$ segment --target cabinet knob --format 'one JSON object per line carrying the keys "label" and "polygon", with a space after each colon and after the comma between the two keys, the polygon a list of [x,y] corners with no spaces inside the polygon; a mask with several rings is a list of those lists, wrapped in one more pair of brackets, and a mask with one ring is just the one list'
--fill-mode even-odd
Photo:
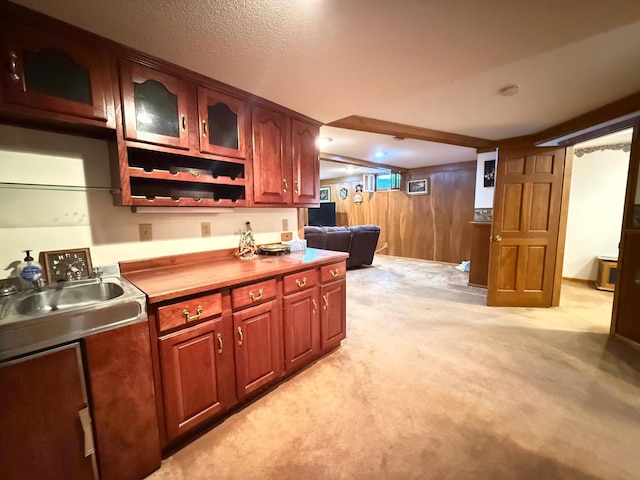
{"label": "cabinet knob", "polygon": [[203,119],[202,122],[202,136],[205,137],[207,136],[207,127],[206,120]]}
{"label": "cabinet knob", "polygon": [[313,313],[316,313],[318,309],[318,307],[317,303],[315,299],[312,299],[313,309]]}
{"label": "cabinet knob", "polygon": [[186,116],[184,115],[182,115],[182,127],[183,131],[186,131]]}
{"label": "cabinet knob", "polygon": [[219,332],[216,336],[219,345],[218,352],[216,353],[221,354],[223,350],[223,343],[222,336]]}
{"label": "cabinet knob", "polygon": [[15,52],[11,51],[9,53],[9,64],[10,78],[14,81],[19,81],[20,77],[17,72],[17,55]]}
{"label": "cabinet knob", "polygon": [[326,310],[327,310],[328,306],[328,298],[326,294],[322,297],[324,302],[323,309]]}
{"label": "cabinet knob", "polygon": [[243,343],[243,334],[241,326],[238,326],[237,329],[239,335],[238,342],[238,346],[241,346]]}
{"label": "cabinet knob", "polygon": [[295,180],[295,191],[296,195],[300,195],[300,190],[299,181],[297,180]]}
{"label": "cabinet knob", "polygon": [[283,193],[286,193],[288,190],[288,183],[286,179],[283,179],[283,183],[284,187],[283,189]]}

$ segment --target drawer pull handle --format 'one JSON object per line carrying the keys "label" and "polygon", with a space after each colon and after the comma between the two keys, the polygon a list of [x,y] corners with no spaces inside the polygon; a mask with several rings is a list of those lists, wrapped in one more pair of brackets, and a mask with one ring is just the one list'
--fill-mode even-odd
{"label": "drawer pull handle", "polygon": [[313,312],[315,315],[316,311],[317,313],[318,307],[317,303],[315,299],[312,299],[313,308]]}
{"label": "drawer pull handle", "polygon": [[339,270],[337,267],[334,272],[334,270],[330,270],[330,272],[331,276],[335,278],[336,277],[339,275]]}
{"label": "drawer pull handle", "polygon": [[324,302],[323,309],[326,310],[327,310],[328,306],[328,298],[326,294],[322,297]]}
{"label": "drawer pull handle", "polygon": [[243,343],[243,334],[241,326],[238,326],[237,329],[239,336],[238,342],[238,346],[241,346]]}
{"label": "drawer pull handle", "polygon": [[189,315],[189,311],[185,308],[182,313],[188,323],[190,321],[198,321],[203,310],[203,307],[199,305],[196,310],[196,315],[190,316]]}
{"label": "drawer pull handle", "polygon": [[222,336],[219,332],[216,337],[218,341],[219,346],[218,350],[218,354],[221,354],[223,350],[223,343]]}
{"label": "drawer pull handle", "polygon": [[14,81],[19,81],[20,77],[17,72],[17,55],[15,52],[11,51],[10,53],[9,51],[9,62],[10,78]]}
{"label": "drawer pull handle", "polygon": [[297,286],[301,288],[307,285],[307,281],[306,277],[303,277],[302,282],[298,279],[296,279],[296,282]]}
{"label": "drawer pull handle", "polygon": [[263,297],[263,289],[259,289],[258,295],[256,296],[251,290],[249,293],[249,297],[250,297],[252,301],[258,301],[262,299]]}

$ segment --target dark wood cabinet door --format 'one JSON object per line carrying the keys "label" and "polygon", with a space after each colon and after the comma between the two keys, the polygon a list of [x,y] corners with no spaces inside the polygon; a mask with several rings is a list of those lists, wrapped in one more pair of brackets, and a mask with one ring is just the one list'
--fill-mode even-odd
{"label": "dark wood cabinet door", "polygon": [[[86,445],[80,414],[88,405],[79,343],[67,346],[0,365],[0,403],[2,410],[0,417],[0,428],[2,443],[0,454],[0,476],[6,480],[40,479],[61,480],[94,478],[94,454],[85,455],[86,448],[93,445],[91,438]],[[89,422],[86,426],[91,437],[91,426]]]}
{"label": "dark wood cabinet door", "polygon": [[130,61],[120,60],[120,75],[124,129],[124,134],[127,139],[135,140],[185,149],[189,149],[189,137],[188,98],[191,92],[187,83],[183,80],[160,71]]}
{"label": "dark wood cabinet door", "polygon": [[143,478],[161,467],[161,452],[150,346],[149,322],[141,322],[92,335],[83,339],[90,383],[94,430],[96,434],[96,446],[100,454],[99,472],[101,480],[113,480]]}
{"label": "dark wood cabinet door", "polygon": [[246,137],[248,116],[246,112],[246,105],[244,101],[228,95],[203,87],[198,87],[198,108],[199,118],[200,148],[202,152],[229,157],[244,159],[246,155]]}
{"label": "dark wood cabinet door", "polygon": [[254,202],[260,204],[291,204],[292,192],[294,187],[291,175],[290,140],[290,119],[284,115],[254,106],[252,110],[253,164],[254,190]]}
{"label": "dark wood cabinet door", "polygon": [[318,287],[295,293],[284,297],[284,337],[285,369],[288,373],[306,365],[320,352],[320,328]]}
{"label": "dark wood cabinet door", "polygon": [[281,376],[281,322],[278,310],[278,301],[273,300],[263,304],[248,308],[233,314],[234,335],[235,349],[237,394],[239,399]]}
{"label": "dark wood cabinet door", "polygon": [[319,204],[319,189],[320,185],[319,180],[319,150],[316,143],[317,138],[319,134],[319,128],[315,126],[296,120],[292,120],[292,151],[293,173],[293,204]]}
{"label": "dark wood cabinet door", "polygon": [[102,50],[81,44],[16,23],[9,25],[3,23],[2,42],[2,49],[5,66],[2,70],[2,85],[4,101],[8,103],[26,106],[49,111],[106,121],[106,88],[109,77],[107,54]]}
{"label": "dark wood cabinet door", "polygon": [[326,285],[321,286],[321,348],[324,350],[338,346],[341,340],[346,338],[346,284],[345,280],[339,280]]}
{"label": "dark wood cabinet door", "polygon": [[170,440],[200,424],[228,407],[228,389],[225,378],[225,365],[223,352],[225,348],[232,348],[229,341],[223,337],[222,319],[217,319],[159,338],[167,435]]}

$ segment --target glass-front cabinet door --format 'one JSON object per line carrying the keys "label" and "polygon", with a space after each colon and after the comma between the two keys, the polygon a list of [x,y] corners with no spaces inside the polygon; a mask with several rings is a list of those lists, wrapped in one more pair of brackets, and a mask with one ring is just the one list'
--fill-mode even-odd
{"label": "glass-front cabinet door", "polygon": [[206,153],[242,159],[246,158],[246,147],[247,115],[245,102],[234,97],[203,87],[198,87],[198,96],[200,141],[200,150]]}
{"label": "glass-front cabinet door", "polygon": [[68,40],[18,23],[4,24],[2,34],[2,47],[5,66],[2,70],[2,81],[3,95],[5,102],[34,108],[103,121],[107,119],[105,86],[109,73],[107,55],[103,50]]}
{"label": "glass-front cabinet door", "polygon": [[120,64],[120,75],[125,138],[129,139],[185,149],[189,148],[189,131],[188,104],[189,86],[185,81],[157,70],[132,62],[122,60]]}

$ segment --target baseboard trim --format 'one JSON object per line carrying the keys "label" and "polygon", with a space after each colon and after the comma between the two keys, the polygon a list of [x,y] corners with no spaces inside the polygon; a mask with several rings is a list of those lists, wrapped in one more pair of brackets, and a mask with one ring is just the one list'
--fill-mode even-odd
{"label": "baseboard trim", "polygon": [[562,277],[563,282],[564,281],[567,281],[579,283],[588,284],[592,284],[596,281],[595,280],[577,278],[569,277]]}

